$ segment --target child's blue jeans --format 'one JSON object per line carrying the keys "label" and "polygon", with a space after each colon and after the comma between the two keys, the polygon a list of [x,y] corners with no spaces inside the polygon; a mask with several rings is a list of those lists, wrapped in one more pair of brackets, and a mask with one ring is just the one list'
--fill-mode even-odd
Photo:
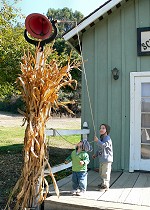
{"label": "child's blue jeans", "polygon": [[83,191],[86,191],[87,187],[87,172],[72,172],[72,186],[73,190],[81,189],[79,190]]}

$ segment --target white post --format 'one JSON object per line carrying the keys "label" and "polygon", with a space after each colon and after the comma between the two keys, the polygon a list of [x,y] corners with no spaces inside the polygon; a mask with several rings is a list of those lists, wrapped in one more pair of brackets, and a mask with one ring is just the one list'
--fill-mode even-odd
{"label": "white post", "polygon": [[[89,123],[85,122],[83,124],[83,130],[86,129],[88,129],[88,124]],[[82,138],[85,139],[87,139],[87,134],[83,134]]]}
{"label": "white post", "polygon": [[[37,70],[39,67],[43,68],[44,62],[44,55],[43,51],[41,51],[37,53],[37,55],[35,67]],[[39,187],[41,183],[40,182],[40,177],[36,186],[36,192],[39,192]],[[36,210],[40,210],[41,209],[41,205],[38,204],[36,208]],[[39,196],[35,199],[35,203],[37,204],[38,202]],[[40,64],[40,62],[41,58],[42,60]],[[40,65],[42,66],[39,66]],[[45,142],[45,139],[44,140]]]}
{"label": "white post", "polygon": [[[43,68],[44,63],[44,55],[43,51],[41,51],[37,53],[37,55],[35,67],[37,70],[39,67],[39,66],[41,58],[42,58],[41,67],[42,66]],[[43,57],[42,57],[42,56],[43,56]]]}

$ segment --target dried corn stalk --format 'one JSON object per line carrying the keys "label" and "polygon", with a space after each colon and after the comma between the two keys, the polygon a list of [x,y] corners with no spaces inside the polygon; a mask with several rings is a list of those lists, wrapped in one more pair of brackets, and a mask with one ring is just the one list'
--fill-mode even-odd
{"label": "dried corn stalk", "polygon": [[[58,100],[59,93],[59,89],[67,85],[71,86],[72,88],[76,88],[76,81],[72,79],[70,72],[71,68],[78,67],[78,64],[72,65],[69,64],[69,58],[67,66],[62,67],[56,60],[52,60],[47,64],[47,57],[52,51],[52,47],[45,49],[45,51],[41,53],[37,47],[34,57],[30,52],[24,55],[21,65],[21,72],[22,72],[18,78],[18,81],[21,87],[22,95],[26,105],[26,112],[22,113],[27,124],[25,132],[24,143],[24,165],[21,176],[13,190],[12,195],[17,193],[16,201],[15,210],[21,209],[22,210],[28,207],[35,207],[44,201],[47,195],[48,191],[48,184],[44,176],[44,170],[47,165],[50,171],[50,175],[53,181],[54,186],[57,196],[59,196],[59,191],[54,177],[51,171],[51,168],[46,156],[45,129],[46,122],[49,118],[51,109],[53,107],[57,107],[61,105],[66,107],[66,103],[60,103]],[[9,206],[11,197],[6,208]],[[46,192],[44,193],[45,185],[46,187]]]}

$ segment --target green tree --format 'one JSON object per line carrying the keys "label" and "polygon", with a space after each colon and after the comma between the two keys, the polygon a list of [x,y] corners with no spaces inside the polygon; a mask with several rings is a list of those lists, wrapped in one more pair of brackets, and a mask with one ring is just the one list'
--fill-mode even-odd
{"label": "green tree", "polygon": [[[16,19],[17,17],[17,12],[18,12],[14,7],[10,5],[4,0],[1,1],[3,5],[1,9],[0,22],[0,83],[4,83],[6,82],[10,83],[14,83],[20,71],[20,60],[23,53],[23,49],[28,46],[23,36],[24,30],[23,26],[17,25]],[[15,0],[14,3],[16,2]]]}
{"label": "green tree", "polygon": [[24,48],[28,48],[28,44],[25,40],[23,35],[24,33],[24,27],[20,24],[17,23],[17,19],[20,15],[19,11],[14,7],[17,1],[11,1],[11,5],[8,0],[7,2],[6,0],[1,0],[2,4],[1,8],[0,9],[0,109],[6,111],[17,111],[17,107],[16,110],[12,105],[16,101],[18,101],[18,95],[17,97],[18,92],[15,81],[18,76],[20,72],[20,62],[24,52]]}
{"label": "green tree", "polygon": [[[56,9],[58,10],[52,9],[48,9],[47,16],[50,20],[58,20],[57,22],[58,34],[54,44],[54,50],[55,48],[57,52],[60,57],[61,60],[64,60],[64,63],[67,59],[66,58],[71,52],[71,61],[77,60],[78,62],[81,59],[78,53],[68,45],[62,37],[64,33],[65,33],[71,29],[71,28],[76,27],[76,24],[80,22],[83,18],[84,17],[82,13],[78,11],[73,12],[72,10],[66,7],[62,9]],[[81,107],[81,71],[74,69],[71,73],[73,78],[77,80],[78,82],[78,86],[76,91],[72,91],[72,89],[68,87],[63,90],[62,91],[60,95],[60,100],[62,100],[65,98],[70,100],[74,99],[77,102],[74,106],[73,104],[73,109],[81,109],[78,107]],[[75,112],[76,112],[76,110],[72,110]],[[69,108],[72,109],[72,107]]]}
{"label": "green tree", "polygon": [[2,32],[0,51],[0,82],[4,83],[5,82],[14,83],[20,71],[20,61],[21,57],[23,54],[23,50],[27,45],[24,39],[23,34],[23,29],[19,27],[10,27],[8,28],[2,29],[1,34]]}
{"label": "green tree", "polygon": [[[65,33],[72,28],[76,26],[76,24],[82,20],[84,16],[83,15],[81,12],[77,11],[73,12],[72,10],[66,7],[62,9],[57,9],[57,10],[49,8],[47,14],[48,19],[53,20],[51,19],[58,20],[57,26],[58,30],[58,34],[54,44],[54,50],[55,48],[58,54],[62,59],[66,60],[68,60],[64,58],[66,54],[67,57],[71,52],[72,56],[72,60],[80,60],[80,57],[78,53],[68,45],[62,37],[64,33]],[[72,76],[80,82],[81,80],[81,73],[76,70],[74,71],[72,71]]]}
{"label": "green tree", "polygon": [[72,9],[70,9],[66,7],[62,8],[64,9],[56,9],[58,10],[52,9],[48,9],[47,16],[50,20],[55,19],[53,20],[58,20],[57,26],[58,28],[58,37],[61,38],[62,38],[62,35],[68,31],[73,27],[76,26],[76,23],[80,22],[83,17],[84,17],[82,13],[78,11],[73,12]]}

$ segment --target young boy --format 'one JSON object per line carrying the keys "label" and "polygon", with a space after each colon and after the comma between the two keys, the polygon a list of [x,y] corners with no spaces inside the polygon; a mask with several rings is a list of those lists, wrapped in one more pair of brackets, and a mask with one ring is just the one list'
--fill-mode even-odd
{"label": "young boy", "polygon": [[109,135],[110,131],[110,126],[106,124],[101,124],[100,127],[100,139],[98,139],[95,135],[94,140],[96,142],[97,142],[98,149],[94,155],[93,156],[92,155],[93,159],[97,157],[99,158],[99,172],[102,182],[100,185],[97,185],[100,187],[100,191],[106,191],[109,189],[110,181],[111,167],[113,160],[113,150],[112,143],[111,139]]}
{"label": "young boy", "polygon": [[71,161],[72,161],[72,189],[73,187],[72,195],[76,195],[80,196],[81,195],[86,191],[87,187],[87,166],[89,163],[90,162],[88,153],[86,152],[91,150],[91,147],[88,141],[86,140],[82,140],[84,141],[80,141],[76,146],[76,148],[71,154],[65,161],[66,164]]}

